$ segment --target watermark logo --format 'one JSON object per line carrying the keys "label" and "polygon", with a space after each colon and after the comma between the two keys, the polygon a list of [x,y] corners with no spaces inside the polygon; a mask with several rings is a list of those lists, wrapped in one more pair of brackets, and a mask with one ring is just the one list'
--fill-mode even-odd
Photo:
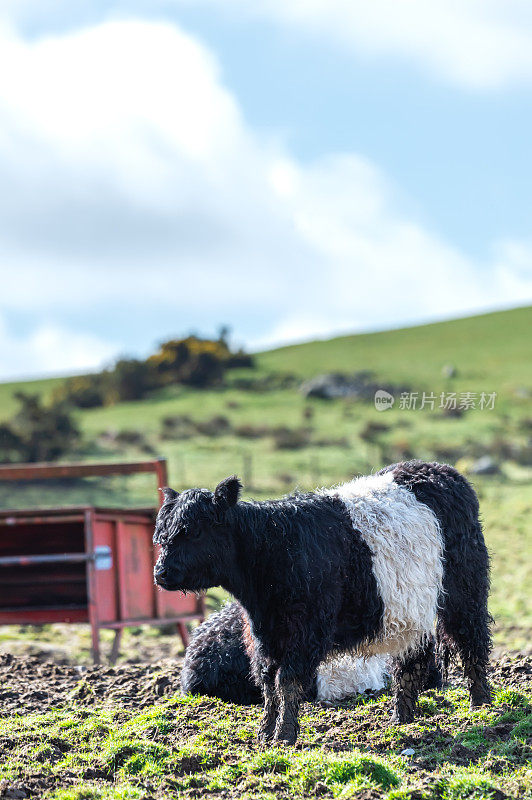
{"label": "watermark logo", "polygon": [[[471,410],[490,411],[494,409],[497,396],[497,392],[475,392],[471,391],[461,392],[442,392],[438,394],[431,392],[417,392],[401,392],[399,398],[398,409],[410,411],[427,409],[433,411],[437,409],[449,412],[456,411],[460,412]],[[394,405],[395,397],[384,389],[380,389],[375,392],[374,401],[376,410],[383,411],[390,409]]]}
{"label": "watermark logo", "polygon": [[381,411],[385,411],[392,408],[395,401],[394,396],[388,392],[384,390],[378,390],[375,392],[374,401],[376,410]]}

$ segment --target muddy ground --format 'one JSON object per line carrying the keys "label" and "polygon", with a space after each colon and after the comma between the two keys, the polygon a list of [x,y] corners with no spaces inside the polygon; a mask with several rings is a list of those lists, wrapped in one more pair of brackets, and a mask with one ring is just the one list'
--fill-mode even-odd
{"label": "muddy ground", "polygon": [[179,691],[179,680],[181,661],[167,659],[149,664],[93,667],[64,665],[46,661],[40,657],[30,656],[22,658],[4,654],[0,656],[0,717],[16,713],[40,713],[67,705],[74,699],[90,704],[118,704],[122,707],[141,709],[168,695]]}
{"label": "muddy ground", "polygon": [[[508,758],[492,757],[490,747],[495,743],[499,749],[510,740],[517,721],[507,715],[512,706],[503,701],[494,718],[485,725],[478,743],[462,743],[473,722],[466,717],[453,715],[452,703],[445,692],[434,691],[423,694],[433,706],[417,725],[405,727],[400,736],[391,739],[389,734],[390,699],[385,692],[375,705],[348,703],[324,709],[306,703],[301,714],[310,720],[295,749],[300,752],[316,747],[336,757],[358,748],[381,758],[411,750],[416,755],[408,762],[406,779],[413,788],[408,797],[421,799],[433,784],[441,768],[438,751],[447,751],[446,760],[455,766],[468,765],[481,758],[492,776],[508,771]],[[51,710],[86,709],[81,716],[107,708],[121,711],[123,720],[155,706],[161,706],[179,691],[180,664],[168,659],[151,664],[90,667],[61,665],[30,656],[21,658],[5,654],[0,657],[0,724],[18,715],[41,714]],[[171,776],[135,784],[146,789],[138,796],[148,798],[187,797],[239,797],[256,795],[237,788],[212,793],[206,788],[208,770],[231,762],[230,741],[243,730],[249,732],[249,739],[240,742],[252,760],[259,751],[254,738],[259,712],[256,707],[221,706],[218,702],[206,698],[194,706],[175,708],[175,722],[169,733],[149,734],[173,753],[203,725],[207,728],[219,723],[224,713],[230,730],[228,740],[214,737],[208,749],[210,762],[179,759],[173,763]],[[72,745],[65,739],[51,739],[51,753],[46,756],[51,766],[44,769],[35,761],[37,749],[27,750],[29,762],[7,779],[0,780],[0,797],[9,800],[44,797],[64,797],[55,791],[72,791],[86,780],[96,787],[96,795],[75,794],[75,798],[109,796],[98,792],[100,786],[109,787],[116,778],[117,761],[112,768],[95,753],[93,762],[59,771],[54,767]],[[496,686],[526,694],[532,690],[532,656],[505,656],[492,664],[491,679]],[[497,790],[486,795],[494,800],[515,796],[525,797],[523,778],[517,778],[515,795],[509,790]],[[266,787],[279,797],[293,797],[284,777],[277,777]],[[530,738],[520,745],[522,752],[515,751],[520,769],[531,763],[532,742]],[[14,747],[8,734],[0,737],[0,760],[11,758]],[[333,797],[326,784],[318,781],[308,794]],[[380,791],[370,789],[355,796],[365,800],[384,796]],[[456,670],[450,677],[451,686],[462,684]],[[188,779],[195,772],[197,776],[196,784]],[[247,776],[247,791],[254,788]],[[182,783],[184,774],[189,783]]]}
{"label": "muddy ground", "polygon": [[[14,657],[4,653],[0,658],[0,717],[13,714],[41,713],[54,708],[60,708],[77,699],[89,704],[118,704],[122,707],[141,709],[179,691],[181,660],[164,659],[150,664],[110,666],[68,666],[45,661],[40,657]],[[511,688],[532,688],[532,656],[513,656],[507,655],[491,665],[491,680]],[[459,671],[455,667],[449,677],[449,684],[463,685]]]}

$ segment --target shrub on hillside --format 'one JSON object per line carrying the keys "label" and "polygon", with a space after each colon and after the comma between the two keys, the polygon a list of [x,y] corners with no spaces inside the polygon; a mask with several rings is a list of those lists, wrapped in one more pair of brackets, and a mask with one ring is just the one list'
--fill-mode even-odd
{"label": "shrub on hillside", "polygon": [[172,384],[183,384],[202,389],[223,383],[226,370],[253,366],[253,358],[241,350],[232,353],[224,337],[215,341],[194,336],[184,338],[172,340],[163,343],[157,352],[145,360],[126,358],[119,359],[112,368],[92,375],[74,377],[65,381],[56,391],[54,396],[57,401],[68,402],[80,408],[90,408],[122,402],[142,399],[153,389]]}
{"label": "shrub on hillside", "polygon": [[46,406],[38,396],[18,392],[15,396],[19,404],[19,409],[9,423],[3,425],[0,434],[0,460],[7,462],[21,461],[26,462],[51,461],[70,451],[79,441],[79,431],[72,417],[70,409],[64,402],[55,400]]}
{"label": "shrub on hillside", "polygon": [[312,440],[312,445],[318,447],[337,447],[341,448],[346,449],[350,447],[350,443],[348,437],[320,437]]}
{"label": "shrub on hillside", "polygon": [[265,425],[242,424],[235,428],[235,434],[237,437],[251,439],[257,439],[272,435],[272,428]]}
{"label": "shrub on hillside", "polygon": [[240,390],[261,393],[280,390],[294,389],[299,383],[299,379],[291,373],[276,372],[261,375],[245,374],[236,376],[230,380],[231,387]]}
{"label": "shrub on hillside", "polygon": [[79,376],[68,379],[56,389],[53,396],[55,401],[64,402],[68,402],[77,407],[85,409],[97,407],[103,405],[105,401],[104,373],[91,375]]}
{"label": "shrub on hillside", "polygon": [[230,422],[224,415],[217,415],[205,420],[196,422],[196,429],[199,434],[209,437],[215,437],[229,434],[233,430]]}
{"label": "shrub on hillside", "polygon": [[98,438],[98,443],[108,448],[109,447],[120,451],[127,450],[134,448],[151,455],[155,455],[156,452],[146,436],[142,431],[129,429],[115,430],[110,429],[103,432]]}
{"label": "shrub on hillside", "polygon": [[107,370],[92,375],[78,376],[68,379],[54,391],[54,399],[59,402],[66,402],[76,407],[86,409],[107,405],[111,405],[117,402],[137,400],[145,397],[148,391],[156,386],[152,369],[147,362],[141,360],[124,358],[117,361],[112,369]]}
{"label": "shrub on hillside", "polygon": [[306,428],[297,428],[279,427],[274,430],[273,436],[275,449],[284,450],[293,450],[305,448],[310,444],[310,430]]}
{"label": "shrub on hillside", "polygon": [[222,340],[212,340],[204,339],[194,336],[190,336],[184,339],[171,340],[162,344],[158,352],[151,356],[148,361],[154,370],[159,385],[175,383],[181,383],[201,388],[214,385],[220,383],[231,359],[231,353],[226,342]]}
{"label": "shrub on hillside", "polygon": [[104,374],[104,395],[106,404],[112,404],[116,402],[138,400],[143,398],[152,389],[157,386],[151,365],[146,361],[125,358],[117,361],[113,369]]}
{"label": "shrub on hillside", "polygon": [[232,427],[228,418],[222,415],[216,415],[210,418],[204,420],[196,421],[187,415],[177,415],[163,418],[161,422],[161,439],[174,440],[179,440],[188,439],[197,434],[206,436],[211,438],[228,434],[232,432]]}
{"label": "shrub on hillside", "polygon": [[161,431],[160,435],[162,440],[184,440],[192,438],[196,432],[196,427],[192,418],[186,415],[165,416],[161,421]]}
{"label": "shrub on hillside", "polygon": [[21,454],[23,446],[23,443],[21,439],[12,429],[9,424],[2,424],[0,427],[0,462],[9,463],[15,462],[23,460]]}
{"label": "shrub on hillside", "polygon": [[229,354],[226,364],[226,369],[242,369],[247,368],[249,369],[254,367],[254,361],[253,356],[241,349],[237,351]]}
{"label": "shrub on hillside", "polygon": [[372,443],[378,441],[380,436],[386,433],[390,430],[390,426],[386,424],[370,421],[368,421],[361,430],[359,435],[362,440]]}

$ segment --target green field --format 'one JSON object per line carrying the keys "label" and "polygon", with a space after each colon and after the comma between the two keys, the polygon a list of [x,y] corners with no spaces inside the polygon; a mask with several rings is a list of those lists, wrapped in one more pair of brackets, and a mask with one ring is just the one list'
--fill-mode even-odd
{"label": "green field", "polygon": [[[487,454],[501,467],[498,476],[471,476],[480,496],[487,539],[493,555],[492,610],[497,620],[496,639],[499,645],[521,648],[529,646],[532,621],[530,590],[532,583],[532,451],[532,306],[452,321],[378,333],[349,336],[282,348],[258,354],[256,370],[232,371],[224,388],[200,391],[178,386],[166,388],[141,401],[76,412],[84,439],[73,459],[140,459],[150,453],[167,457],[171,482],[175,488],[196,485],[211,487],[228,474],[236,473],[244,480],[247,496],[264,497],[344,481],[355,474],[376,470],[386,463],[412,457],[455,463],[467,472],[479,457]],[[370,401],[304,399],[297,382],[320,373],[339,371],[349,373],[369,369],[379,381],[436,396],[435,409],[401,410],[399,392],[392,410],[378,412]],[[88,498],[96,502],[135,503],[154,502],[153,487],[142,478],[128,483],[118,480],[74,486],[49,493],[41,486],[0,490],[0,503],[4,506],[74,502]],[[493,410],[474,408],[457,417],[444,415],[438,405],[441,392],[472,393],[498,393]],[[0,421],[8,419],[17,406],[13,394],[19,389],[50,395],[58,379],[0,385]],[[163,418],[186,418],[207,428],[202,433],[186,431],[184,438],[162,436]],[[261,390],[242,388],[243,380],[262,378]],[[283,375],[293,376],[291,388],[277,388]],[[289,436],[279,439],[277,428],[288,428]],[[131,433],[141,435],[141,440],[131,444]],[[455,377],[445,377],[447,367],[451,366]]]}
{"label": "green field", "polygon": [[[206,697],[184,696],[178,692],[178,672],[174,663],[107,670],[99,667],[77,675],[75,670],[20,660],[0,664],[5,711],[0,712],[0,790],[5,798],[46,798],[52,800],[172,800],[180,798],[268,798],[357,798],[363,800],[496,800],[530,797],[531,778],[532,686],[525,658],[503,662],[493,673],[494,705],[470,712],[466,691],[456,683],[443,691],[430,690],[422,695],[417,720],[409,725],[391,726],[389,692],[360,696],[335,707],[306,703],[302,707],[300,739],[295,747],[261,749],[256,741],[260,709],[256,706],[236,706]],[[9,712],[14,705],[20,713]]]}

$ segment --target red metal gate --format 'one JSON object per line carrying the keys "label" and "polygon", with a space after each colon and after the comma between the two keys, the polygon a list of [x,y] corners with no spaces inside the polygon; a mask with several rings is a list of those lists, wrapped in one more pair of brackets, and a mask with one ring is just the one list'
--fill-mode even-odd
{"label": "red metal gate", "polygon": [[[204,618],[204,600],[195,596],[159,591],[153,583],[153,568],[157,555],[152,539],[156,508],[138,509],[106,509],[87,507],[0,511],[0,624],[37,624],[59,622],[87,622],[91,624],[93,658],[97,664],[100,658],[99,630],[106,627],[116,631],[110,659],[117,657],[122,632],[125,627],[143,624],[157,625],[175,623],[185,646],[188,642],[187,622]],[[0,480],[13,481],[155,472],[158,488],[167,485],[166,461],[159,459],[154,461],[114,464],[78,464],[64,465],[32,464],[0,467]]]}

